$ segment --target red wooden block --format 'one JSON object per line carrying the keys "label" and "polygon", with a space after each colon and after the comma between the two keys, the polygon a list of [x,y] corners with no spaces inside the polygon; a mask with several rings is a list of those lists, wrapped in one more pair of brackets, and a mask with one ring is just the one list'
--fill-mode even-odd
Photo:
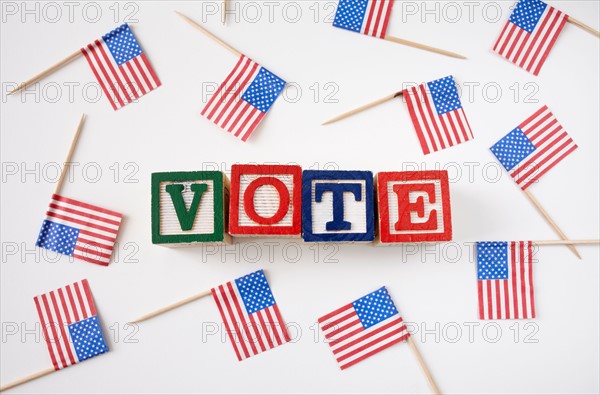
{"label": "red wooden block", "polygon": [[233,165],[231,175],[230,223],[229,228],[230,235],[243,236],[261,235],[280,236],[301,236],[301,213],[302,171],[300,166],[274,165]]}
{"label": "red wooden block", "polygon": [[452,240],[452,230],[449,185],[447,171],[438,171],[379,172],[376,177],[376,184],[378,207],[378,242],[385,243],[447,241]]}

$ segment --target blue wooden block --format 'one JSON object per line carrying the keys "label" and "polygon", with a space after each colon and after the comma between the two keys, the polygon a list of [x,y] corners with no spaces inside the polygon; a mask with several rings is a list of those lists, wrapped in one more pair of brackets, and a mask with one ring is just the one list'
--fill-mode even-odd
{"label": "blue wooden block", "polygon": [[374,238],[374,198],[373,173],[369,171],[334,171],[304,170],[302,180],[302,213],[303,239],[307,242],[372,242]]}

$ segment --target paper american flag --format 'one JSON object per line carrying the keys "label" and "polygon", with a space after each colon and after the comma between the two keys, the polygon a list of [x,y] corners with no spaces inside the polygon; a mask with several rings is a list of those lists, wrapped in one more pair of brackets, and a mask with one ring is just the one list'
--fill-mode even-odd
{"label": "paper american flag", "polygon": [[395,344],[407,339],[410,335],[386,288],[383,287],[318,319],[319,325],[325,336],[337,362],[342,370],[347,368]]}
{"label": "paper american flag", "polygon": [[109,264],[123,215],[119,213],[79,201],[54,194],[50,203],[36,242],[36,246],[70,256],[80,260],[106,266]]}
{"label": "paper american flag", "polygon": [[229,338],[239,361],[266,351],[290,341],[286,327],[263,271],[259,270],[214,288],[210,290],[216,303],[225,326]]}
{"label": "paper american flag", "polygon": [[88,282],[85,279],[35,297],[34,301],[48,350],[55,370],[59,370],[98,355],[108,352],[108,348],[104,339]]}
{"label": "paper american flag", "polygon": [[519,242],[477,242],[477,251],[479,318],[483,320],[504,319],[528,319],[535,318],[534,288],[533,282],[532,263],[533,250],[531,241],[521,241]]}
{"label": "paper american flag", "polygon": [[385,38],[389,20],[394,1],[392,0],[339,0],[338,5],[332,26],[380,38]]}
{"label": "paper american flag", "polygon": [[161,83],[138,42],[127,24],[124,24],[81,49],[93,73],[114,110],[118,109],[138,99],[161,85]]}
{"label": "paper american flag", "polygon": [[248,139],[262,120],[282,91],[287,82],[242,54],[234,68],[200,113],[218,126],[244,141]]}
{"label": "paper american flag", "polygon": [[568,19],[568,15],[554,8],[539,0],[520,0],[517,4],[510,16],[493,48],[494,51],[513,63],[537,76]]}
{"label": "paper american flag", "polygon": [[465,142],[473,138],[473,134],[460,100],[455,81],[451,75],[443,78],[403,90],[402,93],[418,137],[423,153],[427,154]]}
{"label": "paper american flag", "polygon": [[544,106],[523,122],[495,144],[490,149],[517,184],[524,190],[536,182],[542,176],[577,148],[575,143],[555,117],[548,107]]}

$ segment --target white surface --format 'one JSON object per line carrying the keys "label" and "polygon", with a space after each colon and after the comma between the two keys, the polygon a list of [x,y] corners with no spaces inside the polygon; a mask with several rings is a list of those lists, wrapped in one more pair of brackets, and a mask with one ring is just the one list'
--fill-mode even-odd
{"label": "white surface", "polygon": [[[499,168],[488,148],[545,102],[581,147],[530,189],[570,238],[599,238],[598,154],[599,39],[568,23],[537,79],[490,51],[513,3],[425,3],[440,13],[424,15],[421,2],[395,4],[390,34],[465,54],[470,60],[455,60],[333,28],[322,19],[333,10],[333,3],[298,1],[302,16],[295,24],[281,17],[285,3],[274,2],[272,23],[263,3],[238,3],[249,19],[260,9],[263,17],[255,22],[230,17],[227,27],[221,26],[217,15],[207,17],[207,28],[292,83],[247,145],[226,134],[200,116],[205,82],[221,82],[235,62],[231,54],[182,22],[172,12],[175,8],[201,22],[204,5],[194,2],[140,2],[134,30],[164,86],[116,113],[103,98],[94,104],[82,100],[82,85],[94,79],[82,58],[40,83],[48,100],[31,93],[2,98],[1,117],[2,188],[1,341],[1,383],[47,368],[51,364],[45,345],[31,333],[37,319],[32,296],[88,277],[111,352],[13,390],[17,393],[427,393],[430,389],[407,344],[396,346],[341,373],[317,329],[315,318],[386,284],[406,320],[416,323],[418,345],[444,393],[599,393],[599,247],[580,246],[581,262],[564,246],[541,247],[534,268],[537,320],[489,323],[477,321],[476,276],[469,242],[480,240],[556,239],[555,234],[505,173],[495,180]],[[228,171],[233,162],[297,162],[305,168],[364,169],[374,171],[445,167],[450,169],[454,243],[382,248],[367,245],[313,246],[286,240],[248,239],[222,250],[202,248],[173,249],[151,245],[150,210],[150,174],[155,171],[221,169]],[[295,342],[238,363],[222,332],[209,335],[221,318],[209,297],[142,324],[135,336],[121,328],[129,319],[263,267]],[[125,213],[117,257],[108,268],[76,262],[33,248],[56,177],[56,162],[63,161],[80,113],[89,114],[74,160],[80,163],[64,190],[65,195]],[[463,103],[476,140],[424,157],[405,108],[398,99],[326,128],[318,125],[327,118],[402,88],[404,82],[426,82],[452,73],[463,88]],[[57,23],[3,14],[0,63],[3,83],[27,78],[116,26],[108,1],[97,24],[82,20],[80,4],[69,22],[66,5]],[[598,1],[564,1],[551,3],[593,27],[600,26]],[[482,17],[482,9],[503,11],[495,24]],[[71,103],[65,84],[77,81]],[[417,15],[402,15],[402,7],[420,10]],[[337,103],[324,102],[335,86]],[[51,104],[56,86],[61,87],[62,97]],[[526,96],[536,88],[535,103],[525,103]],[[120,21],[133,9],[120,6]],[[462,17],[454,23],[446,18],[455,18],[458,4]],[[485,341],[501,330],[498,342]],[[124,180],[136,167],[140,170],[128,181]],[[114,162],[121,168],[115,183]],[[497,87],[503,95],[492,103]],[[295,5],[285,8],[292,19]],[[98,167],[103,175],[94,183]]]}

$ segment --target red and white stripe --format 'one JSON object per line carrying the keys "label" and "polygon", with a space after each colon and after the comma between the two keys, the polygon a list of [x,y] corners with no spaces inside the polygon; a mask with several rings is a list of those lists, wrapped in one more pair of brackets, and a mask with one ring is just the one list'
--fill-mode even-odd
{"label": "red and white stripe", "polygon": [[247,102],[242,99],[242,95],[257,75],[261,68],[260,65],[243,55],[242,54],[234,68],[217,90],[203,109],[201,114],[221,128],[233,134],[243,141],[247,140],[263,118],[265,114]]}
{"label": "red and white stripe", "polygon": [[568,19],[568,15],[548,5],[547,6],[533,31],[531,33],[508,21],[505,25],[500,35],[493,48],[495,52],[527,71],[532,73],[537,76],[549,53]]}
{"label": "red and white stripe", "polygon": [[222,318],[229,338],[239,361],[266,351],[290,341],[286,327],[276,304],[252,314],[247,313],[241,296],[234,282],[229,282],[212,289],[212,295],[216,303]]}
{"label": "red and white stripe", "polygon": [[467,119],[463,108],[448,112],[442,115],[438,115],[435,105],[427,84],[422,84],[402,91],[405,100],[422,149],[424,154],[428,154],[443,149],[465,142],[473,138],[473,134]]}
{"label": "red and white stripe", "polygon": [[348,304],[320,318],[318,322],[339,365],[342,370],[347,368],[387,348],[408,338],[409,334],[401,316],[397,314],[366,329],[363,326],[352,304]]}
{"label": "red and white stripe", "polygon": [[543,175],[557,164],[578,147],[546,105],[518,126],[536,148],[529,156],[524,159],[514,168],[509,173],[518,185],[524,190],[537,181]]}
{"label": "red and white stripe", "polygon": [[380,38],[385,38],[389,20],[394,1],[395,0],[369,0],[368,3],[367,8],[361,29],[361,33]]}
{"label": "red and white stripe", "polygon": [[70,285],[65,286],[53,291],[34,297],[34,300],[42,329],[54,368],[58,370],[79,362],[75,349],[72,343],[68,328],[70,324],[95,316],[96,311],[89,286],[88,281],[84,279]]}
{"label": "red and white stripe", "polygon": [[147,93],[157,88],[161,83],[144,53],[137,56],[119,66],[115,61],[108,47],[102,38],[80,49],[81,50],[104,93],[109,100],[114,110],[121,108],[127,104],[135,101]]}
{"label": "red and white stripe", "polygon": [[79,229],[79,234],[74,251],[73,257],[89,262],[106,266],[109,263],[122,219],[122,214],[54,194],[50,203],[46,216],[46,220]]}
{"label": "red and white stripe", "polygon": [[499,319],[530,319],[535,318],[534,292],[532,268],[532,257],[533,253],[531,241],[510,242],[508,258],[508,279],[494,280],[478,280],[479,318],[484,320]]}

